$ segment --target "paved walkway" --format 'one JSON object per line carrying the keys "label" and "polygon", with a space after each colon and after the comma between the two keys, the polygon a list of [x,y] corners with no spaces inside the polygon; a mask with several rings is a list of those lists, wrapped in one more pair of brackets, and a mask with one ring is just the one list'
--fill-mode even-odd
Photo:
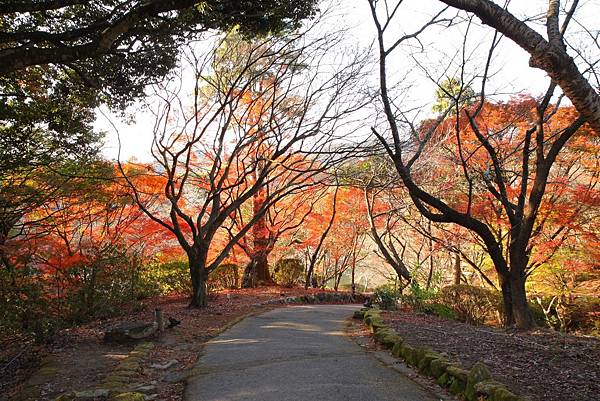
{"label": "paved walkway", "polygon": [[246,319],[207,344],[205,350],[196,367],[197,374],[189,380],[185,394],[185,401],[330,401],[347,400],[366,401],[370,400],[419,401],[436,401],[434,397],[410,380],[393,370],[385,366],[344,335],[344,321],[358,307],[350,305],[313,305],[282,308]]}

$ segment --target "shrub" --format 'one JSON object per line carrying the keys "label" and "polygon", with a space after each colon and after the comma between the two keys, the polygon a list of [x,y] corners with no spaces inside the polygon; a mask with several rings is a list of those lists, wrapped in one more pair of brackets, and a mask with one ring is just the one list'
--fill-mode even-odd
{"label": "shrub", "polygon": [[481,324],[488,319],[494,319],[494,314],[498,312],[501,301],[501,297],[499,293],[475,286],[461,284],[448,286],[443,288],[439,295],[440,302],[451,308],[455,314],[457,320],[474,324]]}
{"label": "shrub", "polygon": [[437,296],[437,290],[431,289],[422,288],[416,280],[412,280],[410,284],[410,293],[405,295],[401,295],[401,302],[411,307],[416,311],[423,312],[427,313],[427,306],[431,303],[436,300]]}
{"label": "shrub", "polygon": [[457,318],[456,314],[453,309],[449,306],[441,303],[433,302],[433,303],[425,305],[423,312],[444,318],[449,319],[456,320]]}
{"label": "shrub", "polygon": [[292,258],[281,258],[275,265],[273,272],[273,277],[276,283],[285,287],[293,287],[299,283],[304,274],[304,264],[300,259]]}
{"label": "shrub", "polygon": [[225,263],[218,266],[214,271],[210,273],[209,280],[208,284],[211,291],[223,289],[233,289],[239,287],[239,266],[233,263]]}
{"label": "shrub", "polygon": [[593,333],[600,329],[600,297],[583,296],[574,299],[572,303],[568,304],[567,312],[569,313],[570,329]]}
{"label": "shrub", "polygon": [[191,285],[188,261],[183,259],[160,263],[154,263],[146,265],[143,268],[140,280],[138,292],[138,297],[143,298],[174,293],[187,294],[191,293]]}
{"label": "shrub", "polygon": [[26,334],[39,341],[51,340],[57,330],[94,319],[109,317],[120,314],[129,307],[134,307],[138,305],[139,292],[142,287],[141,268],[137,255],[118,246],[107,246],[96,248],[91,248],[74,262],[54,270],[43,264],[33,263],[31,260],[17,265],[9,272],[5,269],[0,269],[0,336]]}
{"label": "shrub", "polygon": [[396,286],[392,284],[386,284],[376,288],[374,292],[373,301],[376,304],[380,306],[380,308],[388,310],[392,309],[396,309],[397,303],[401,296],[400,292]]}
{"label": "shrub", "polygon": [[594,334],[600,327],[599,319],[600,313],[600,299],[593,297],[583,296],[571,299],[565,296],[561,297],[557,296],[549,297],[536,296],[535,299],[537,303],[532,310],[539,310],[543,315],[546,325],[553,329],[563,331],[579,331]]}

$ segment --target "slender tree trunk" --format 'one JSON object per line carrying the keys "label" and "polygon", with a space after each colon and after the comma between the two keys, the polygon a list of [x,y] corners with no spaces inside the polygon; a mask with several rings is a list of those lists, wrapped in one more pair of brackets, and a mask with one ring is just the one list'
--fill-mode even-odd
{"label": "slender tree trunk", "polygon": [[[335,217],[337,212],[337,208],[336,204],[338,191],[339,187],[336,185],[333,199],[332,214],[327,226],[320,237],[319,241],[316,248],[314,252],[309,259],[309,265],[307,271],[305,283],[305,289],[308,289],[309,285],[313,282],[314,269],[318,260],[320,251],[326,238],[334,223]],[[317,288],[316,287],[313,283],[313,287]]]}
{"label": "slender tree trunk", "polygon": [[356,261],[354,258],[352,263],[351,270],[351,293],[352,297],[354,297],[356,293],[355,275],[356,265]]}
{"label": "slender tree trunk", "polygon": [[461,267],[461,256],[459,252],[455,252],[454,276],[454,283],[455,285],[459,285],[461,281],[462,270]]}
{"label": "slender tree trunk", "polygon": [[334,291],[337,292],[338,292],[340,283],[343,273],[343,272],[339,273],[336,273],[336,275],[334,281]]}
{"label": "slender tree trunk", "polygon": [[428,221],[428,227],[427,231],[429,236],[429,270],[426,283],[426,289],[428,290],[430,287],[433,274],[434,265],[433,254],[433,241],[432,234],[431,221]]}

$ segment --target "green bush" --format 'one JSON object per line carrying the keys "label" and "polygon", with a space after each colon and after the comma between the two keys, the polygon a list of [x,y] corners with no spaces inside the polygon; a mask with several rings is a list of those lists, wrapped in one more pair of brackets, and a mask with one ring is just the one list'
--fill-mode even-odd
{"label": "green bush", "polygon": [[443,304],[451,308],[455,314],[457,320],[474,324],[482,324],[488,319],[493,319],[495,314],[499,311],[499,307],[502,298],[498,292],[491,291],[484,288],[468,285],[461,284],[459,285],[453,285],[442,288],[439,295],[439,301]]}
{"label": "green bush", "polygon": [[425,313],[437,316],[448,319],[456,320],[457,318],[456,314],[453,309],[449,306],[441,303],[433,302],[433,303],[425,305],[423,311]]}
{"label": "green bush", "polygon": [[386,284],[375,288],[373,299],[373,302],[378,305],[382,309],[389,310],[396,309],[398,301],[401,295],[399,289],[393,284]]}
{"label": "green bush", "polygon": [[218,266],[214,271],[210,273],[208,285],[209,285],[209,290],[212,291],[224,289],[233,289],[239,287],[239,266],[233,263],[225,263]]}
{"label": "green bush", "polygon": [[285,287],[292,287],[299,284],[301,279],[304,275],[305,268],[303,263],[300,259],[292,258],[282,258],[276,262],[273,272],[273,277],[276,283]]}
{"label": "green bush", "polygon": [[435,301],[437,297],[437,289],[430,289],[422,288],[416,280],[412,280],[410,284],[410,290],[409,294],[402,295],[401,298],[402,303],[411,307],[416,311],[421,312],[427,313],[427,309],[428,305]]}
{"label": "green bush", "polygon": [[179,259],[166,262],[148,264],[143,267],[138,288],[138,298],[144,298],[175,293],[184,294],[189,294],[191,291],[191,283],[188,262],[184,259]]}
{"label": "green bush", "polygon": [[59,315],[55,311],[59,305],[63,304],[62,300],[48,298],[41,280],[36,280],[36,277],[25,269],[10,274],[6,269],[0,269],[0,342],[7,338],[18,337],[22,334],[29,336],[39,342],[50,340],[55,331],[63,325]]}

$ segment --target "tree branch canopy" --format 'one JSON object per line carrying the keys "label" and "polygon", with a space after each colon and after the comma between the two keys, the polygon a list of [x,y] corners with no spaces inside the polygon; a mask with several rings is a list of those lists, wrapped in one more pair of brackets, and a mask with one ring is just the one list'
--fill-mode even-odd
{"label": "tree branch canopy", "polygon": [[[594,130],[596,134],[600,134],[600,95],[592,86],[579,70],[573,58],[569,56],[562,42],[556,36],[547,40],[508,11],[488,0],[441,0],[444,4],[475,14],[483,23],[496,29],[530,54],[530,66],[544,70],[550,77],[563,91],[578,111]],[[551,0],[548,16],[550,24],[550,32],[556,32],[557,11],[559,7],[559,1]]]}
{"label": "tree branch canopy", "polygon": [[0,14],[18,13],[25,12],[45,11],[54,10],[73,5],[89,3],[89,0],[49,0],[47,1],[18,1],[0,4]]}
{"label": "tree branch canopy", "polygon": [[177,45],[179,39],[195,32],[210,29],[228,29],[236,25],[244,34],[259,34],[286,29],[297,25],[301,20],[314,14],[317,5],[314,0],[297,1],[277,0],[241,2],[229,0],[214,0],[202,2],[195,0],[152,0],[134,3],[123,0],[118,2],[102,1],[97,4],[89,4],[89,0],[55,0],[51,1],[21,2],[0,5],[0,75],[5,75],[34,65],[63,64],[99,57],[111,53],[134,53],[149,43],[160,42],[164,45]]}

